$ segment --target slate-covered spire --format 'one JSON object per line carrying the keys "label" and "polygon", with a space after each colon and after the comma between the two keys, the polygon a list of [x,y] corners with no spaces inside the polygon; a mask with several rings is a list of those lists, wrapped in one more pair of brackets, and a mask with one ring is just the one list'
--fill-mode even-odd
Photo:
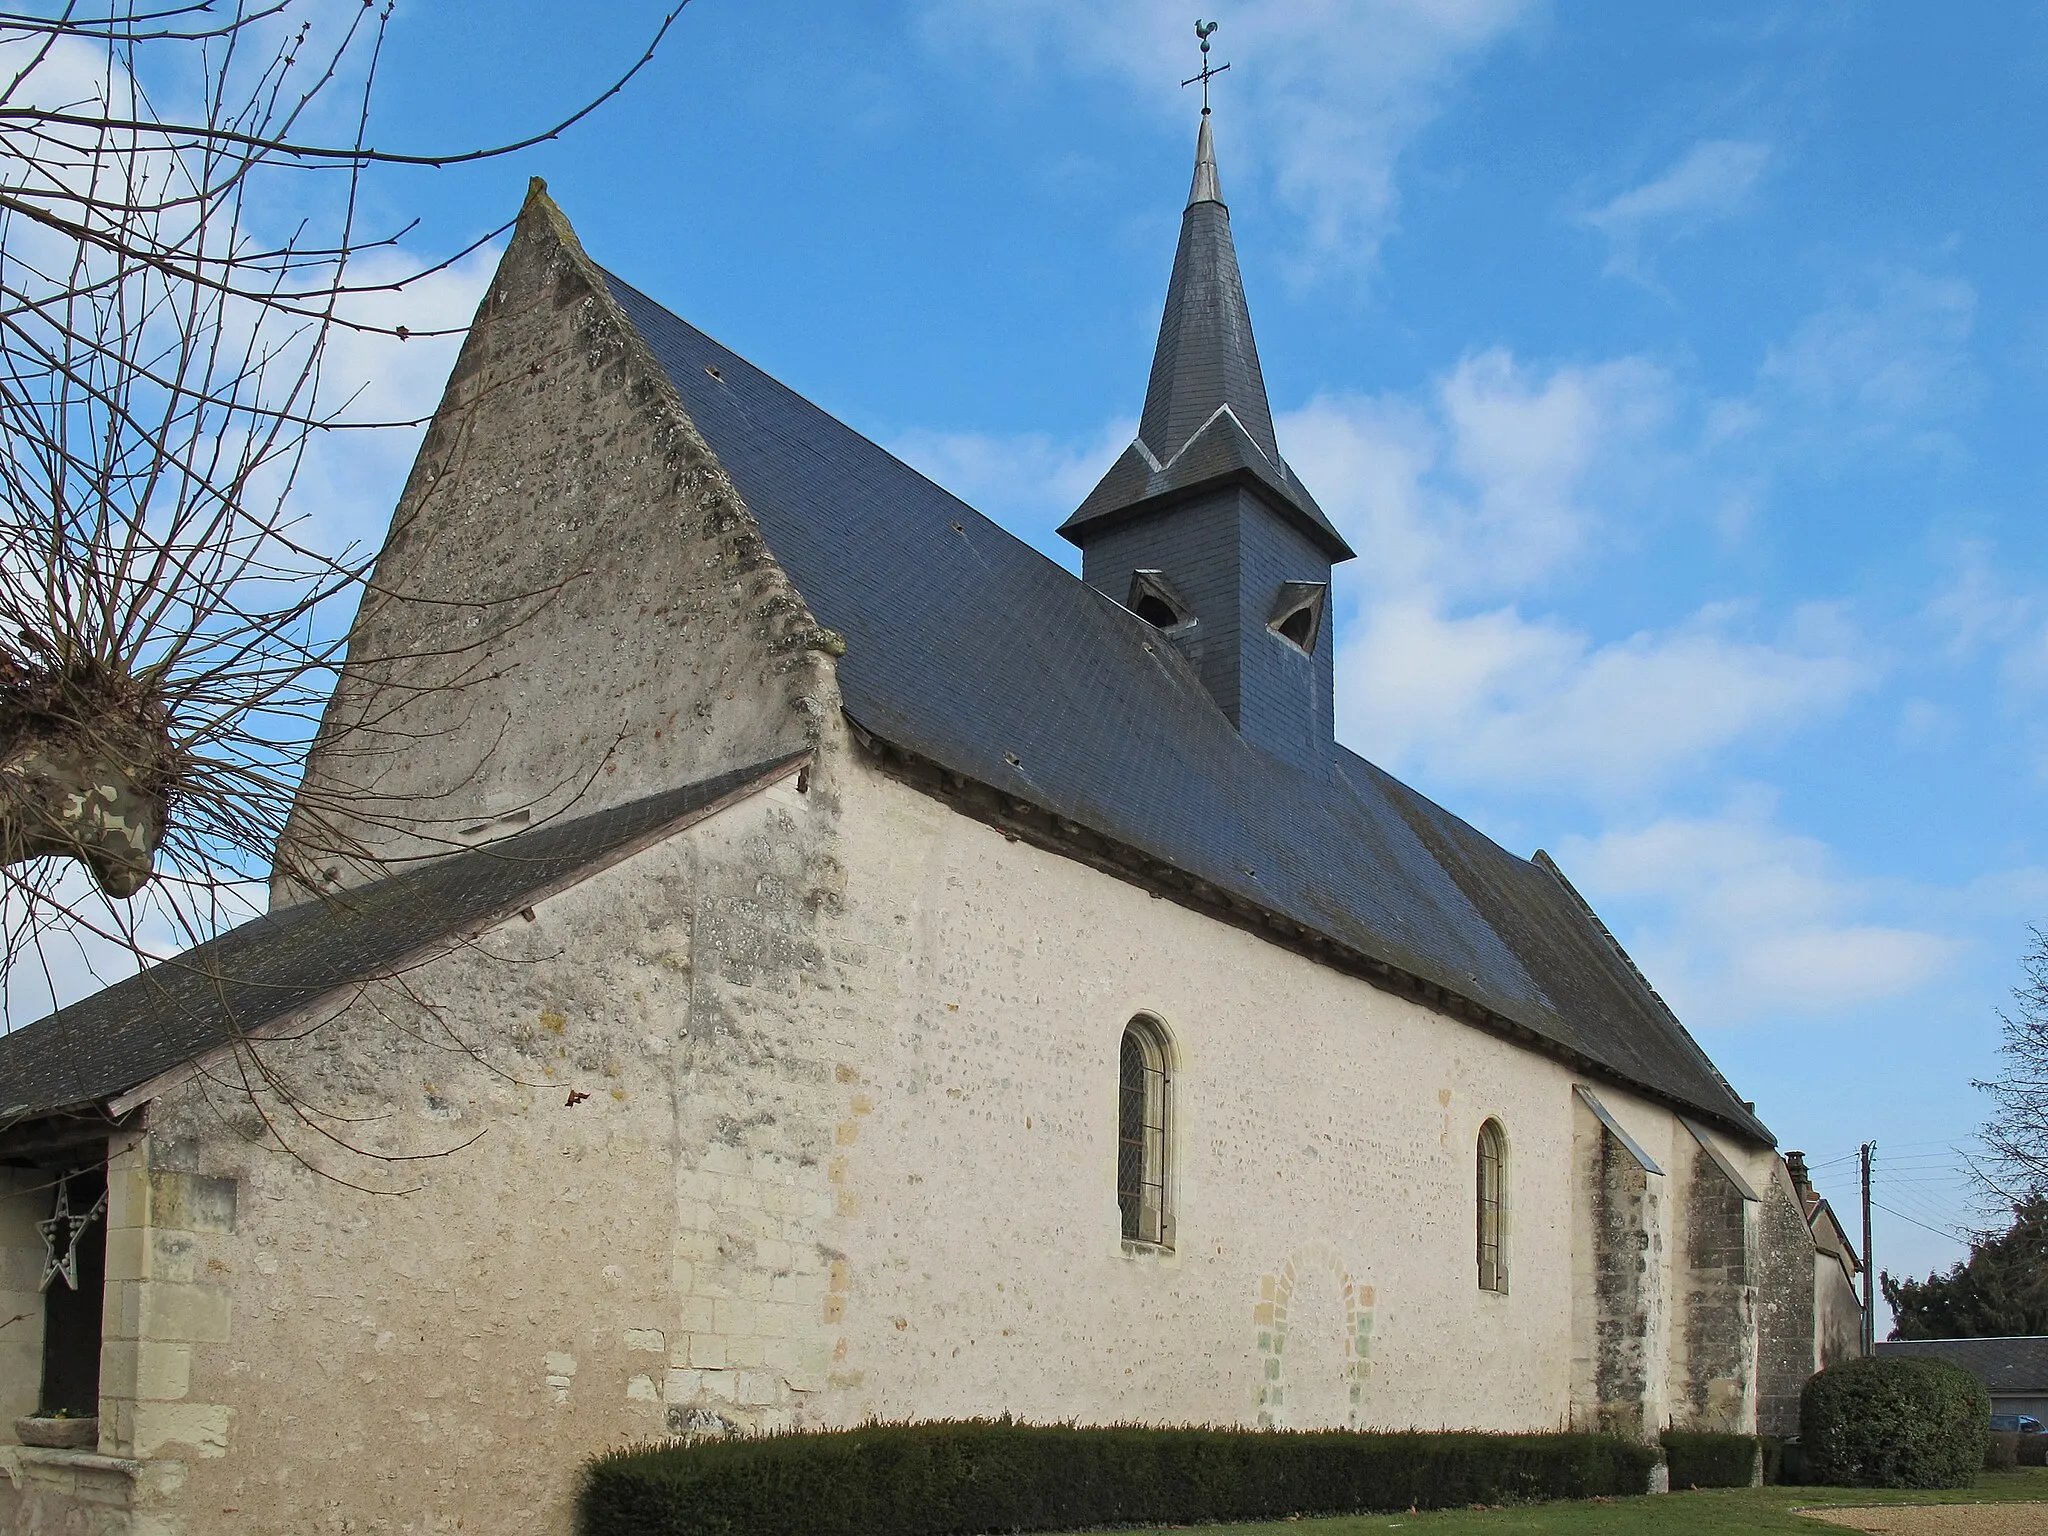
{"label": "slate-covered spire", "polygon": [[1326,771],[1333,758],[1333,649],[1328,599],[1332,564],[1353,554],[1280,455],[1217,169],[1210,118],[1206,110],[1137,438],[1059,531],[1083,550],[1083,580],[1159,629],[1190,663],[1210,695],[1248,743],[1311,771]]}
{"label": "slate-covered spire", "polygon": [[1228,477],[1257,481],[1334,560],[1349,558],[1352,552],[1280,456],[1216,163],[1211,120],[1205,113],[1200,122],[1195,167],[1159,332],[1137,440],[1060,531],[1073,542],[1084,543],[1088,524],[1118,521],[1163,497],[1178,497]]}
{"label": "slate-covered spire", "polygon": [[1214,156],[1211,118],[1201,118],[1195,170],[1159,333],[1138,437],[1162,464],[1177,454],[1226,405],[1265,455],[1278,459],[1271,415]]}

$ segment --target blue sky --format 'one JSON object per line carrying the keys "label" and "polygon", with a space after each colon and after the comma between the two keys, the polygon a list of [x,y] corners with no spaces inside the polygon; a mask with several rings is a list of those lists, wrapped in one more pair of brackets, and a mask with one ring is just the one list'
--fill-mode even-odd
{"label": "blue sky", "polygon": [[[1218,7],[1216,140],[1283,449],[1361,554],[1339,577],[1339,734],[1520,853],[1549,848],[1781,1139],[1822,1163],[1823,1190],[1851,1207],[1855,1143],[1880,1141],[1879,1263],[1921,1271],[1961,1251],[1931,1230],[1972,1220],[1949,1146],[1970,1137],[2029,923],[2048,919],[2048,451],[2048,260],[2042,188],[2048,13],[2036,7],[1730,1],[1711,8],[1500,0],[1236,0]],[[1071,566],[1052,530],[1132,434],[1193,153],[1193,10],[1132,0],[694,1],[646,76],[564,142],[464,172],[391,174],[374,191],[391,218],[426,217],[410,246],[444,252],[510,218],[529,174],[543,174],[595,257]],[[653,29],[656,6],[497,4],[400,5],[373,138],[385,147],[453,147],[526,130],[604,79]],[[378,537],[411,446],[398,440],[325,456],[308,492],[338,527]],[[430,409],[448,347],[343,351],[384,403]],[[465,319],[489,267],[476,260],[403,302],[411,320]]]}

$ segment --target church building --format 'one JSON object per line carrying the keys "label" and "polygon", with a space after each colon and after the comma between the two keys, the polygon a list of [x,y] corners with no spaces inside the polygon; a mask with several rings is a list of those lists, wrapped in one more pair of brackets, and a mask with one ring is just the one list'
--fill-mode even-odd
{"label": "church building", "polygon": [[1081,551],[1077,578],[594,261],[536,182],[394,513],[260,918],[0,1039],[0,1320],[0,1442],[38,1405],[98,1416],[83,1445],[0,1444],[0,1512],[18,1532],[566,1531],[579,1464],[597,1450],[652,1438],[968,1416],[1296,1427],[1787,1431],[1817,1351],[1817,1251],[1805,1204],[1765,1129],[1550,858],[1516,856],[1335,740],[1332,570],[1355,554],[1283,456],[1256,349],[1206,112],[1137,437],[1059,531]]}

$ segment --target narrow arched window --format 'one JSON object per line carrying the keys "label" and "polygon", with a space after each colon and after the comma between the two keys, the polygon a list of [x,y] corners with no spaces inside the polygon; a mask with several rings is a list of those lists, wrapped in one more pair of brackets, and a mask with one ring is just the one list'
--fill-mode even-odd
{"label": "narrow arched window", "polygon": [[1167,1168],[1170,1080],[1165,1037],[1155,1022],[1141,1016],[1128,1023],[1120,1044],[1119,1081],[1118,1195],[1124,1239],[1163,1246],[1171,1246],[1171,1221],[1167,1206]]}
{"label": "narrow arched window", "polygon": [[1505,1154],[1504,1135],[1497,1121],[1489,1119],[1481,1126],[1477,1146],[1477,1262],[1479,1287],[1484,1290],[1502,1292],[1508,1288],[1502,1241],[1505,1179]]}

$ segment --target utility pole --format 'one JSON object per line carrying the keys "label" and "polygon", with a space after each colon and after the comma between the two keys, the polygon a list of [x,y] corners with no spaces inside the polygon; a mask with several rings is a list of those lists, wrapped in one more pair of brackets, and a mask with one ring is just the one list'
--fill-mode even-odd
{"label": "utility pole", "polygon": [[1863,1143],[1860,1152],[1862,1211],[1863,1283],[1863,1313],[1861,1339],[1861,1352],[1865,1357],[1874,1354],[1874,1306],[1873,1293],[1871,1180],[1873,1154],[1876,1142]]}

